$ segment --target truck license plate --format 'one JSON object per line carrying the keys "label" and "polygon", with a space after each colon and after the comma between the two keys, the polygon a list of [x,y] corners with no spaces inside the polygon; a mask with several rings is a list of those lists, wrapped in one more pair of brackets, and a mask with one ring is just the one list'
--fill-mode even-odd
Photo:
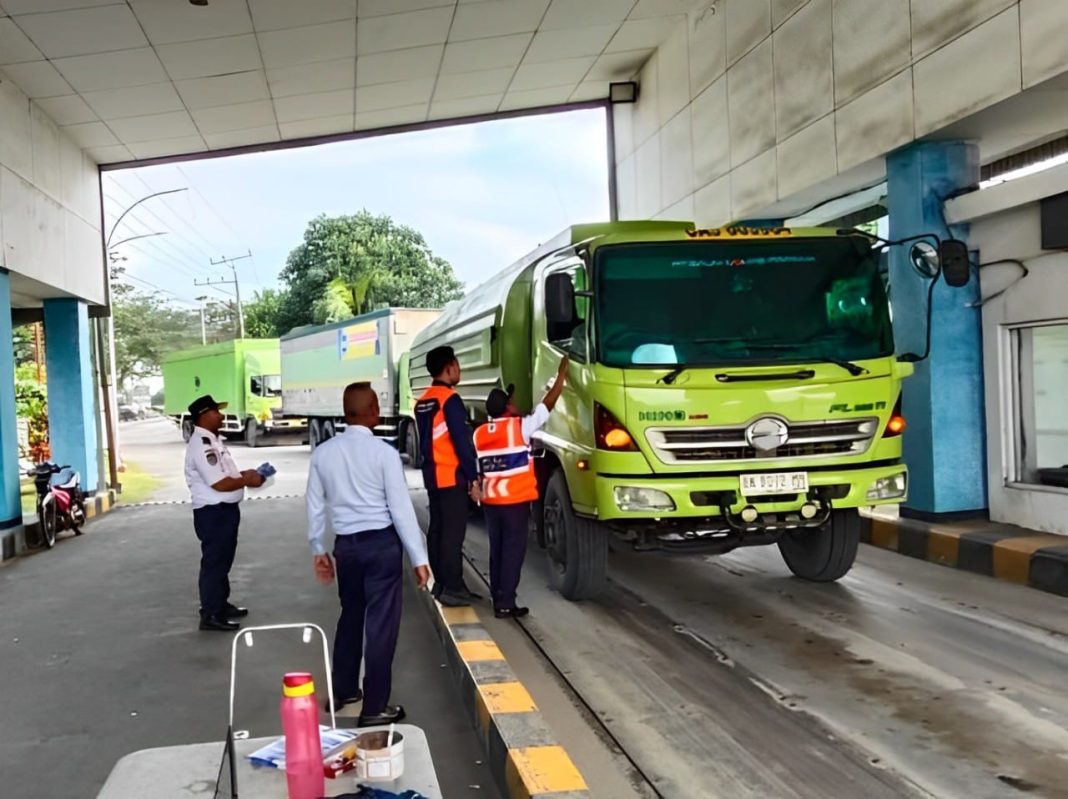
{"label": "truck license plate", "polygon": [[807,473],[801,472],[787,473],[748,474],[741,475],[741,493],[745,496],[752,496],[805,493],[809,487]]}

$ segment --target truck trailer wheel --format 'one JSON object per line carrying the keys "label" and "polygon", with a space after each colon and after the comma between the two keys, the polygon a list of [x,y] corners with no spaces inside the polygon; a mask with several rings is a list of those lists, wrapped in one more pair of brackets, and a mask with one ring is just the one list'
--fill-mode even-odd
{"label": "truck trailer wheel", "polygon": [[572,506],[563,470],[557,470],[551,477],[546,488],[544,500],[544,536],[553,587],[565,598],[573,601],[594,597],[603,589],[606,581],[607,535],[596,522],[575,515]]}
{"label": "truck trailer wheel", "polygon": [[819,582],[831,582],[839,579],[849,571],[854,562],[865,521],[856,509],[833,510],[830,518],[822,528],[787,532],[780,540],[778,545],[785,562],[793,574],[804,579]]}
{"label": "truck trailer wheel", "polygon": [[194,427],[193,423],[191,419],[183,419],[181,423],[181,433],[183,441],[188,442],[192,436]]}
{"label": "truck trailer wheel", "polygon": [[315,418],[308,418],[308,438],[310,451],[314,451],[322,442],[322,434],[319,420]]}
{"label": "truck trailer wheel", "polygon": [[255,419],[248,419],[245,424],[244,433],[244,438],[246,445],[250,448],[254,448],[258,447],[260,440],[258,424]]}

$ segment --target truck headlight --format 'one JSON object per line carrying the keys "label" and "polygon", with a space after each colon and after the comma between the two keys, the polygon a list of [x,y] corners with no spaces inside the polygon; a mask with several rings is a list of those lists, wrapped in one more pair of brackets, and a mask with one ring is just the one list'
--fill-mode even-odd
{"label": "truck headlight", "polygon": [[671,497],[665,492],[657,489],[638,487],[629,487],[623,486],[614,488],[615,500],[619,509],[625,511],[670,511],[675,509],[675,504]]}
{"label": "truck headlight", "polygon": [[899,473],[891,476],[879,478],[872,483],[867,492],[867,500],[883,500],[900,498],[906,496],[907,484],[906,473]]}

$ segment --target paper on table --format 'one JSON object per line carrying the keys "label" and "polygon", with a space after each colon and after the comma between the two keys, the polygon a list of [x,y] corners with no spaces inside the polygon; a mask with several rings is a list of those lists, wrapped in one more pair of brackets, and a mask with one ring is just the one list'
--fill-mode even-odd
{"label": "paper on table", "polygon": [[[283,735],[275,741],[247,755],[250,762],[256,766],[285,769],[285,739]],[[332,729],[324,725],[320,725],[320,733],[322,753],[325,761],[335,750],[354,740],[357,736],[357,732],[353,730]]]}

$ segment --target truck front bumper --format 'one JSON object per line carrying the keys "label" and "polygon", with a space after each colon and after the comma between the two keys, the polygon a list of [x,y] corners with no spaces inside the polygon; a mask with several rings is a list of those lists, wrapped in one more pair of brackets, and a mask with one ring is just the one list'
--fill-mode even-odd
{"label": "truck front bumper", "polygon": [[[903,502],[907,496],[907,468],[902,462],[860,468],[808,471],[809,492],[765,497],[744,497],[740,491],[740,474],[711,474],[698,476],[597,474],[595,480],[598,519],[644,522],[665,519],[707,518],[722,516],[722,507],[727,507],[734,515],[751,505],[761,514],[782,514],[796,512],[811,499],[819,498],[827,500],[836,508],[854,508]],[[781,469],[768,471],[789,472]]]}

